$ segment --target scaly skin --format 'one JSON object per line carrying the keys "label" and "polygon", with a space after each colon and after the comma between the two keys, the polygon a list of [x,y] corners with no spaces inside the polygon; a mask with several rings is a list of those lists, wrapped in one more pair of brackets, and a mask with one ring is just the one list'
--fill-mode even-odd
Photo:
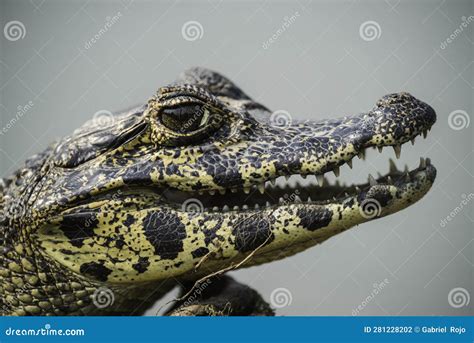
{"label": "scaly skin", "polygon": [[[160,88],[147,105],[117,116],[112,120],[93,120],[27,161],[24,167],[3,182],[0,191],[2,247],[0,266],[2,313],[7,315],[122,314],[140,314],[177,283],[192,281],[231,266],[246,267],[280,259],[306,249],[358,224],[399,211],[420,199],[432,185],[436,172],[428,159],[422,159],[419,167],[405,174],[392,168],[390,174],[363,185],[347,187],[327,184],[322,176],[331,170],[337,175],[341,166],[370,147],[393,146],[398,154],[401,145],[428,131],[437,119],[432,107],[405,93],[384,96],[369,112],[333,120],[296,122],[284,126],[272,125],[270,110],[252,100],[226,78],[209,70],[194,67],[172,85]],[[295,188],[271,186],[278,176],[315,175],[322,184]],[[104,309],[93,304],[99,287],[106,287],[114,292],[114,303]],[[223,296],[234,288],[225,286]]]}

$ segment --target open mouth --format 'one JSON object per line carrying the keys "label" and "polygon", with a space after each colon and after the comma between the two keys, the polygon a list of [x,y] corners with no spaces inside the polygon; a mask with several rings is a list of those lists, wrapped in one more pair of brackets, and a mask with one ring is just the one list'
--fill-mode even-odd
{"label": "open mouth", "polygon": [[[182,210],[187,210],[182,205],[191,199],[198,201],[202,211],[209,212],[252,211],[295,204],[320,205],[335,203],[343,203],[354,197],[358,197],[365,194],[373,187],[388,186],[395,187],[397,191],[402,192],[408,189],[415,190],[420,189],[424,183],[433,183],[437,171],[432,165],[430,159],[421,157],[418,166],[410,170],[406,166],[400,171],[393,160],[389,159],[389,172],[383,176],[379,174],[375,177],[369,174],[365,183],[346,185],[339,183],[340,166],[346,163],[352,170],[352,158],[357,156],[364,161],[368,147],[361,150],[349,160],[343,160],[322,174],[295,174],[285,175],[270,179],[263,183],[249,187],[193,192],[186,192],[171,188],[167,189],[161,194],[165,203]],[[397,159],[401,156],[401,144],[392,145]],[[335,181],[330,183],[324,174],[328,172],[332,172],[336,177]],[[426,138],[428,130],[424,130],[418,134]],[[382,154],[382,146],[371,146]],[[410,140],[414,144],[415,138]]]}
{"label": "open mouth", "polygon": [[[419,166],[411,170],[399,170],[394,161],[390,158],[390,169],[388,173],[382,176],[374,177],[370,174],[366,183],[347,185],[341,185],[338,180],[331,184],[325,177],[318,176],[297,175],[295,185],[290,185],[287,181],[289,177],[280,177],[277,181],[266,182],[264,187],[255,187],[248,193],[241,190],[234,191],[222,194],[213,192],[213,194],[192,194],[173,189],[166,189],[162,194],[166,203],[179,207],[191,198],[199,201],[204,211],[209,212],[249,211],[295,204],[322,205],[333,203],[342,203],[351,198],[368,192],[372,186],[393,186],[400,190],[406,187],[412,186],[416,188],[418,183],[424,181],[432,181],[436,172],[429,158],[420,158]],[[301,185],[302,181],[311,178],[315,179],[307,185]]]}

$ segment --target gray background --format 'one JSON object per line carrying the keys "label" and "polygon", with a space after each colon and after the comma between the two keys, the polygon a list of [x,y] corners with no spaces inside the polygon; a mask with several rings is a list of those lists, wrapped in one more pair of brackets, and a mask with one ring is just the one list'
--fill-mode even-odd
{"label": "gray background", "polygon": [[[219,71],[231,78],[250,95],[274,110],[287,110],[294,118],[328,118],[370,109],[378,98],[387,93],[405,90],[431,104],[438,112],[438,121],[426,140],[418,139],[416,146],[405,145],[400,159],[414,169],[420,156],[429,156],[439,171],[433,188],[423,200],[400,213],[365,224],[295,256],[281,261],[232,273],[237,279],[254,287],[269,301],[273,289],[284,287],[291,295],[291,304],[278,310],[279,315],[348,315],[371,294],[374,284],[387,279],[389,284],[360,311],[360,315],[465,315],[472,312],[472,305],[455,308],[448,303],[448,294],[453,288],[462,287],[473,297],[473,208],[471,202],[444,227],[439,224],[462,201],[462,194],[473,193],[473,159],[472,124],[460,130],[453,130],[448,123],[448,114],[463,109],[471,118],[473,113],[473,22],[444,49],[440,46],[461,24],[463,18],[474,14],[472,1],[330,1],[236,2],[206,1],[195,2],[85,1],[0,1],[0,28],[15,19],[25,25],[25,37],[16,41],[7,40],[2,29],[0,41],[1,99],[1,128],[9,127],[0,136],[0,175],[9,174],[30,155],[41,150],[55,138],[69,133],[99,110],[119,110],[145,101],[160,86],[174,79],[176,75],[189,66],[200,65]],[[343,180],[364,181],[368,172],[386,172],[392,151],[386,150],[383,155],[369,154],[366,164],[356,160],[352,172],[345,166],[341,172]],[[180,28],[192,19],[203,26],[202,38],[194,41],[184,40]],[[361,39],[359,28],[365,21],[376,21],[380,27],[380,37],[370,41]],[[87,50],[84,45],[119,11],[123,16]],[[262,46],[296,11],[300,15],[266,50]],[[19,106],[25,106],[31,100],[34,106],[11,125]]]}

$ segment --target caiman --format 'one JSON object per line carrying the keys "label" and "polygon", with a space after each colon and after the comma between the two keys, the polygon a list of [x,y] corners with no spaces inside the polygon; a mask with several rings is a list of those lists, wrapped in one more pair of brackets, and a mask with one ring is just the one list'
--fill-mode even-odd
{"label": "caiman", "polygon": [[[436,120],[435,110],[406,92],[385,95],[367,112],[328,120],[298,121],[287,114],[284,120],[253,100],[228,79],[215,72],[201,68],[192,68],[172,83],[159,89],[146,104],[103,120],[94,118],[68,136],[53,143],[44,151],[28,159],[20,169],[0,182],[0,306],[3,315],[141,315],[174,286],[182,287],[188,293],[166,313],[173,315],[201,314],[248,315],[272,314],[272,310],[255,291],[223,275],[226,271],[270,262],[296,254],[356,225],[397,212],[413,204],[426,194],[434,182],[436,171],[428,158],[421,158],[419,166],[410,171],[398,171],[392,160],[389,174],[377,177],[369,175],[367,183],[347,186],[328,182],[324,175],[331,171],[338,177],[340,166],[347,165],[352,169],[352,158],[363,157],[366,149],[392,147],[399,158],[402,145],[428,132]],[[286,181],[290,177],[312,179],[304,186]],[[100,298],[110,296],[105,306]],[[209,287],[195,295],[207,283]]]}

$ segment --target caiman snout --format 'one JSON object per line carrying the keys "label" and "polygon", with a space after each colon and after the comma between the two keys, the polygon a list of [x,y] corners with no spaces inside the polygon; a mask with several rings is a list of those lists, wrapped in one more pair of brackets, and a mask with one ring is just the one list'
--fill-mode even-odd
{"label": "caiman snout", "polygon": [[402,144],[422,133],[425,137],[427,132],[436,121],[436,114],[433,108],[427,104],[406,92],[394,93],[383,96],[369,113],[369,117],[375,122],[375,136],[380,135],[384,137],[383,141],[383,145]]}
{"label": "caiman snout", "polygon": [[377,101],[374,111],[381,110],[386,114],[391,114],[397,116],[410,116],[413,120],[425,122],[430,127],[436,122],[436,113],[432,107],[407,92],[400,92],[386,95]]}

